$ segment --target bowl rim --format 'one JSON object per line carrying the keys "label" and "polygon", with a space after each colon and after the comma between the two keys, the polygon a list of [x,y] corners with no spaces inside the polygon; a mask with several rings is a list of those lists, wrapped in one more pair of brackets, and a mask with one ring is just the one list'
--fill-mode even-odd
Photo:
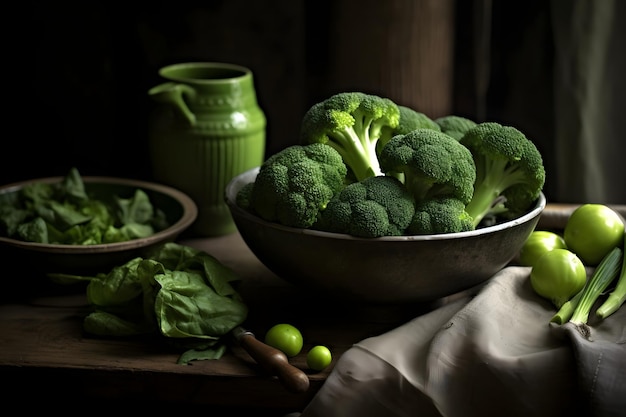
{"label": "bowl rim", "polygon": [[[161,193],[173,198],[181,204],[183,211],[182,216],[174,223],[168,227],[149,236],[121,242],[87,245],[49,244],[23,241],[16,239],[0,236],[0,243],[5,244],[21,249],[37,251],[45,251],[51,253],[94,254],[110,253],[145,247],[167,239],[181,232],[187,228],[196,220],[198,212],[197,205],[188,195],[177,189],[166,185],[137,179],[103,176],[81,176],[84,183],[122,185]],[[65,177],[59,176],[38,178],[10,183],[0,187],[0,194],[8,193],[19,189],[27,185],[38,182],[43,183],[54,183],[61,182]]]}
{"label": "bowl rim", "polygon": [[472,238],[483,235],[512,228],[525,223],[539,216],[545,208],[547,200],[542,190],[532,208],[522,216],[490,226],[484,227],[470,231],[463,232],[422,235],[385,236],[374,238],[359,237],[345,234],[321,231],[317,230],[291,227],[267,221],[247,211],[236,204],[236,193],[246,184],[251,182],[259,172],[260,167],[254,167],[232,178],[227,185],[225,191],[225,200],[232,212],[236,215],[258,223],[266,227],[285,232],[313,236],[363,242],[378,242],[425,241],[460,239]]}

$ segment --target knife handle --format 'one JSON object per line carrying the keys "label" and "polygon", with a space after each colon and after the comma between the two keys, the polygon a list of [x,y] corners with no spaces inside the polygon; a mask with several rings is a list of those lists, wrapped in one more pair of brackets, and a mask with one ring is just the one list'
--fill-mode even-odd
{"label": "knife handle", "polygon": [[292,392],[297,393],[306,392],[309,387],[309,379],[305,372],[289,363],[287,356],[282,352],[260,341],[251,332],[246,332],[239,336],[239,343],[258,364],[273,375],[276,375],[285,388]]}

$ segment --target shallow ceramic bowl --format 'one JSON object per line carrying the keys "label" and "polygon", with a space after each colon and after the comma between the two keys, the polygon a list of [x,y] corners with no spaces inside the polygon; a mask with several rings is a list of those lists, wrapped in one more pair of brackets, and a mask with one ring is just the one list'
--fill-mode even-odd
{"label": "shallow ceramic bowl", "polygon": [[[87,193],[95,198],[105,200],[115,196],[130,198],[137,188],[145,191],[154,207],[163,211],[170,226],[148,237],[110,244],[84,245],[45,244],[22,241],[0,236],[0,252],[4,259],[11,260],[14,271],[22,271],[27,273],[34,270],[45,273],[64,273],[87,274],[109,271],[113,266],[120,265],[137,256],[141,256],[147,250],[161,243],[174,240],[194,222],[197,216],[197,207],[189,196],[173,188],[158,184],[136,180],[107,177],[86,177],[82,177]],[[0,198],[10,198],[10,193],[15,193],[27,184],[35,182],[53,183],[62,181],[63,177],[49,177],[15,183],[0,187]]]}
{"label": "shallow ceramic bowl", "polygon": [[514,220],[468,232],[448,234],[370,238],[362,238],[313,230],[288,227],[266,221],[236,206],[236,195],[243,185],[254,181],[258,172],[257,167],[233,178],[226,188],[226,200],[241,236],[258,259],[279,277],[298,286],[304,286],[325,296],[358,302],[388,304],[433,301],[482,284],[511,261],[535,227],[546,203],[543,193],[528,213]]}

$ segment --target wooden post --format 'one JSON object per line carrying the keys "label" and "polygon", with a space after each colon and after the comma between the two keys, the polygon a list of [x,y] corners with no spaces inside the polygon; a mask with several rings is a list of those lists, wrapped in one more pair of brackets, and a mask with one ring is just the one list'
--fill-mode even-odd
{"label": "wooden post", "polygon": [[362,91],[387,97],[402,105],[408,106],[433,118],[452,113],[453,104],[454,32],[454,0],[336,0],[331,3],[329,38],[328,82],[325,88],[331,93],[343,91]]}

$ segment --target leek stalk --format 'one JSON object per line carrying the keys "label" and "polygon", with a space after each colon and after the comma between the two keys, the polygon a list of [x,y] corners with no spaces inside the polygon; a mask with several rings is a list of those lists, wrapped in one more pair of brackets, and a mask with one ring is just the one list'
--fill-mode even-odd
{"label": "leek stalk", "polygon": [[581,290],[569,300],[562,305],[555,315],[551,318],[550,322],[555,323],[560,325],[565,323],[571,318],[574,311],[582,295],[582,290]]}
{"label": "leek stalk", "polygon": [[605,256],[595,270],[592,276],[587,282],[581,291],[580,299],[569,321],[578,325],[587,323],[590,311],[594,303],[618,275],[620,271],[622,260],[622,256],[623,250],[619,247],[615,247]]}
{"label": "leek stalk", "polygon": [[[622,260],[621,273],[614,289],[602,305],[596,310],[596,315],[602,319],[607,317],[619,309],[626,301],[626,256],[622,256]],[[626,235],[625,233],[624,246],[624,250],[626,250]]]}

